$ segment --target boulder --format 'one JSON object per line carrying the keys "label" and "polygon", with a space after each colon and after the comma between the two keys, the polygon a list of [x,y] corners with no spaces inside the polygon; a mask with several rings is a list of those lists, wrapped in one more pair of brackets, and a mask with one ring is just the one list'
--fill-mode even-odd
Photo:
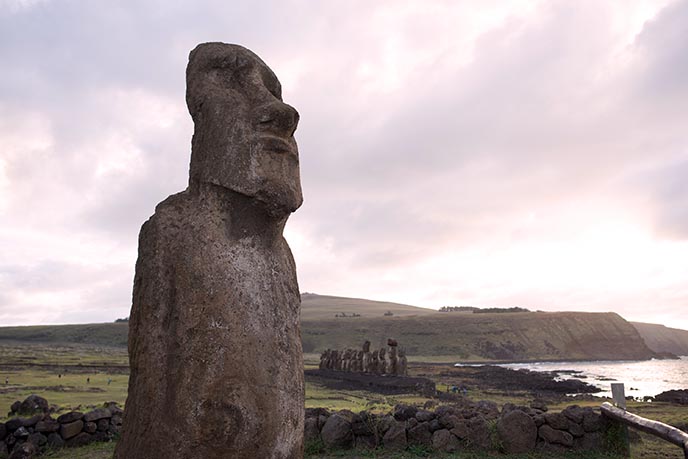
{"label": "boulder", "polygon": [[26,442],[25,443],[19,444],[14,447],[8,459],[32,459],[38,455],[38,450],[34,444]]}
{"label": "boulder", "polygon": [[34,430],[37,432],[46,433],[55,432],[59,431],[60,423],[55,420],[51,419],[45,419],[40,421],[35,425]]}
{"label": "boulder", "polygon": [[108,419],[112,417],[112,413],[109,409],[101,408],[85,413],[83,418],[85,422],[93,422],[102,419]]}
{"label": "boulder", "polygon": [[558,430],[567,430],[570,422],[568,418],[564,414],[560,413],[546,413],[544,416],[546,424],[547,424],[552,428]]}
{"label": "boulder", "polygon": [[574,449],[578,450],[599,451],[603,449],[603,438],[601,432],[588,432],[583,436],[578,438],[574,438]]}
{"label": "boulder", "polygon": [[534,399],[530,404],[530,408],[538,410],[544,412],[548,411],[548,408],[545,401],[541,399]]}
{"label": "boulder", "polygon": [[353,440],[352,424],[347,419],[337,414],[332,414],[327,420],[320,433],[322,440],[327,448],[342,449],[350,448]]}
{"label": "boulder", "polygon": [[318,428],[318,421],[317,417],[306,417],[304,425],[304,438],[306,442],[320,440],[320,431]]}
{"label": "boulder", "polygon": [[655,396],[653,400],[664,402],[682,405],[688,405],[688,389],[681,389],[679,390],[671,390],[663,392]]}
{"label": "boulder", "polygon": [[77,420],[75,421],[61,424],[60,429],[60,434],[62,438],[66,440],[70,439],[78,434],[82,431],[84,424],[82,420]]}
{"label": "boulder", "polygon": [[533,419],[521,410],[512,410],[502,417],[497,424],[497,434],[505,452],[511,454],[522,453],[526,453],[534,450],[536,444],[538,433],[538,429]]}
{"label": "boulder", "polygon": [[63,447],[64,445],[64,441],[62,437],[57,433],[53,432],[54,433],[50,433],[47,437],[47,442],[48,446],[54,449],[58,449]]}
{"label": "boulder", "polygon": [[18,439],[28,437],[30,434],[26,427],[22,426],[18,428],[13,432],[13,436]]}
{"label": "boulder", "polygon": [[35,432],[31,434],[27,437],[27,442],[33,443],[38,449],[47,443],[47,437],[41,433]]}
{"label": "boulder", "polygon": [[8,453],[9,453],[7,445],[4,441],[0,440],[0,458],[4,458],[7,457]]}
{"label": "boulder", "polygon": [[413,427],[408,429],[407,434],[407,440],[410,445],[414,445],[428,447],[432,446],[432,433],[430,432],[429,423],[425,422],[424,423],[420,423]]}
{"label": "boulder", "polygon": [[108,410],[113,415],[117,415],[122,416],[123,414],[123,410],[118,406],[117,402],[111,401],[109,402],[105,402],[103,406],[103,408]]}
{"label": "boulder", "polygon": [[108,427],[109,427],[110,423],[109,419],[101,419],[97,421],[97,430],[102,432],[107,431]]}
{"label": "boulder", "polygon": [[12,403],[10,409],[12,414],[13,413],[18,413],[21,407],[22,402],[20,401],[14,401],[16,402]]}
{"label": "boulder", "polygon": [[548,443],[561,445],[567,447],[573,446],[573,436],[569,433],[565,431],[552,428],[550,425],[545,424],[539,427],[538,432],[539,437]]}
{"label": "boulder", "polygon": [[46,413],[49,411],[49,406],[48,401],[44,398],[34,394],[27,397],[20,405],[18,411],[23,414],[32,414],[37,412]]}
{"label": "boulder", "polygon": [[354,446],[356,449],[363,450],[370,449],[374,449],[378,447],[378,441],[376,436],[372,435],[365,435],[361,436],[355,436]]}
{"label": "boulder", "polygon": [[402,422],[397,422],[392,424],[385,434],[383,438],[383,444],[386,450],[395,450],[400,451],[406,449],[408,443],[407,440],[405,424]]}
{"label": "boulder", "polygon": [[[93,436],[85,432],[80,432],[75,436],[65,440],[65,446],[70,447],[78,447],[87,445],[93,441]],[[75,422],[81,422],[80,420]]]}
{"label": "boulder", "polygon": [[595,413],[591,408],[584,413],[583,421],[582,425],[585,432],[596,432],[600,430],[602,426],[602,420],[601,414]]}
{"label": "boulder", "polygon": [[4,423],[0,422],[0,441],[1,441],[6,437],[7,433],[7,429]]}
{"label": "boulder", "polygon": [[398,421],[405,421],[411,418],[414,418],[419,409],[417,407],[401,404],[394,406],[393,414],[394,418]]}
{"label": "boulder", "polygon": [[468,423],[469,432],[466,440],[471,448],[482,450],[488,450],[493,448],[490,430],[486,420],[480,416],[478,416],[469,420]]}
{"label": "boulder", "polygon": [[470,433],[469,422],[463,418],[452,423],[452,427],[449,431],[458,438],[464,440],[468,438]]}
{"label": "boulder", "polygon": [[24,422],[24,418],[13,418],[8,420],[5,424],[6,430],[9,432],[13,432],[18,429],[18,428],[23,426]]}
{"label": "boulder", "polygon": [[449,430],[445,429],[441,429],[434,432],[431,437],[432,447],[434,450],[444,452],[453,452],[457,451],[460,447],[459,441]]}
{"label": "boulder", "polygon": [[573,422],[577,424],[582,424],[585,412],[586,410],[577,405],[566,407],[562,412],[563,415]]}
{"label": "boulder", "polygon": [[427,410],[418,410],[415,415],[415,418],[420,422],[428,422],[435,418],[435,413],[432,412]]}
{"label": "boulder", "polygon": [[92,434],[96,432],[97,430],[97,424],[94,422],[85,422],[84,424],[83,431],[87,433]]}
{"label": "boulder", "polygon": [[76,411],[72,411],[61,415],[57,418],[57,421],[61,424],[71,423],[75,421],[80,420],[83,418],[83,413]]}

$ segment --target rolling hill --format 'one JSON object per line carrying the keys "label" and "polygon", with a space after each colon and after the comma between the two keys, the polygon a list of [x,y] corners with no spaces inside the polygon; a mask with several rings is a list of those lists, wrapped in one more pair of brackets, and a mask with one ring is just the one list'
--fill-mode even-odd
{"label": "rolling hill", "polygon": [[[382,346],[389,337],[396,338],[411,356],[446,356],[466,361],[494,360],[509,361],[538,360],[625,359],[648,359],[657,355],[645,343],[634,326],[615,313],[552,312],[491,313],[443,312],[396,303],[311,294],[302,296],[302,339],[305,352],[318,353],[327,348],[360,347],[365,340],[370,340],[373,348]],[[0,340],[35,342],[82,343],[106,346],[127,346],[128,323],[108,323],[77,325],[14,327],[0,327]]]}

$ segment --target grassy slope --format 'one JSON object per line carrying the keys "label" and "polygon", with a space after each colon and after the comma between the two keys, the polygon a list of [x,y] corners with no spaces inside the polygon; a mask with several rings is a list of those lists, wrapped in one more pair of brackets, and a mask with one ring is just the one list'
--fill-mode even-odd
{"label": "grassy slope", "polygon": [[635,322],[631,322],[633,326],[637,329],[649,347],[656,352],[670,352],[677,355],[688,355],[688,331],[679,329],[670,328],[663,325]]}
{"label": "grassy slope", "polygon": [[[388,337],[395,337],[411,356],[448,356],[465,360],[602,359],[637,359],[650,358],[653,354],[645,345],[634,327],[615,313],[584,313],[572,312],[550,313],[507,313],[495,314],[441,313],[433,310],[400,304],[349,298],[304,294],[302,310],[302,335],[305,353],[320,352],[327,348],[359,347],[366,339],[372,342],[373,347],[381,347]],[[0,328],[0,340],[69,343],[88,343],[107,346],[126,346],[127,324],[112,324],[18,327]],[[334,318],[335,313],[358,313],[361,317]],[[395,314],[389,318],[382,314],[389,310]]]}

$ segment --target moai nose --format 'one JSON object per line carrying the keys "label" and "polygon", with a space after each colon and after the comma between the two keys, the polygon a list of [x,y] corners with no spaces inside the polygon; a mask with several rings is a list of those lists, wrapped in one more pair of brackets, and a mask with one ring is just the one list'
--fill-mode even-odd
{"label": "moai nose", "polygon": [[280,101],[277,101],[261,106],[259,110],[258,123],[261,129],[281,136],[290,137],[294,134],[300,118],[298,112],[291,106]]}

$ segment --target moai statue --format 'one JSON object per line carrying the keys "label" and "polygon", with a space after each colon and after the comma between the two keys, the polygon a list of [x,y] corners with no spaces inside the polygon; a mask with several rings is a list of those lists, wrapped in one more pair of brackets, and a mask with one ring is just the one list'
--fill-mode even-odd
{"label": "moai statue", "polygon": [[386,352],[385,348],[381,348],[379,352],[378,359],[378,364],[379,374],[383,375],[387,373],[388,371],[387,363],[385,358],[385,354]]}
{"label": "moai statue", "polygon": [[363,362],[364,354],[362,350],[358,350],[360,351],[357,351],[357,360],[356,371],[359,372],[363,372]]}
{"label": "moai statue", "polygon": [[342,370],[347,372],[350,370],[351,354],[351,350],[347,348],[344,351],[343,359],[342,364]]}
{"label": "moai statue", "polygon": [[398,374],[397,369],[397,341],[390,338],[388,339],[389,353],[389,362],[387,371],[389,374],[396,375]]}
{"label": "moai statue", "polygon": [[329,353],[329,349],[323,351],[320,357],[320,360],[319,369],[326,369],[327,367],[327,362]]}
{"label": "moai statue", "polygon": [[407,371],[408,364],[405,350],[401,347],[398,352],[399,356],[397,366],[397,374],[403,376],[407,376],[408,374],[408,369]]}
{"label": "moai statue", "polygon": [[342,360],[342,355],[343,357],[342,351],[336,350],[335,351],[335,362],[336,360],[335,368],[336,370],[341,371],[342,369],[342,365],[343,361]]}
{"label": "moai statue", "polygon": [[328,354],[327,363],[327,369],[331,370],[335,368],[335,352],[337,352],[333,350],[329,350]]}
{"label": "moai statue", "polygon": [[373,374],[379,374],[379,368],[378,353],[374,352],[370,354],[370,361],[369,372]]}
{"label": "moai statue", "polygon": [[294,135],[300,115],[282,100],[280,82],[260,57],[241,46],[206,42],[191,51],[186,74],[186,101],[194,124],[188,189],[162,201],[140,231],[129,333],[130,379],[122,432],[113,456],[118,459],[249,458],[303,458],[304,412],[303,360],[299,326],[300,297],[293,257],[282,233],[288,217],[302,204],[298,152]]}
{"label": "moai statue", "polygon": [[369,373],[373,371],[371,371],[371,360],[370,345],[371,345],[370,341],[365,341],[362,348],[363,355],[361,361],[362,366],[361,371],[365,373]]}

